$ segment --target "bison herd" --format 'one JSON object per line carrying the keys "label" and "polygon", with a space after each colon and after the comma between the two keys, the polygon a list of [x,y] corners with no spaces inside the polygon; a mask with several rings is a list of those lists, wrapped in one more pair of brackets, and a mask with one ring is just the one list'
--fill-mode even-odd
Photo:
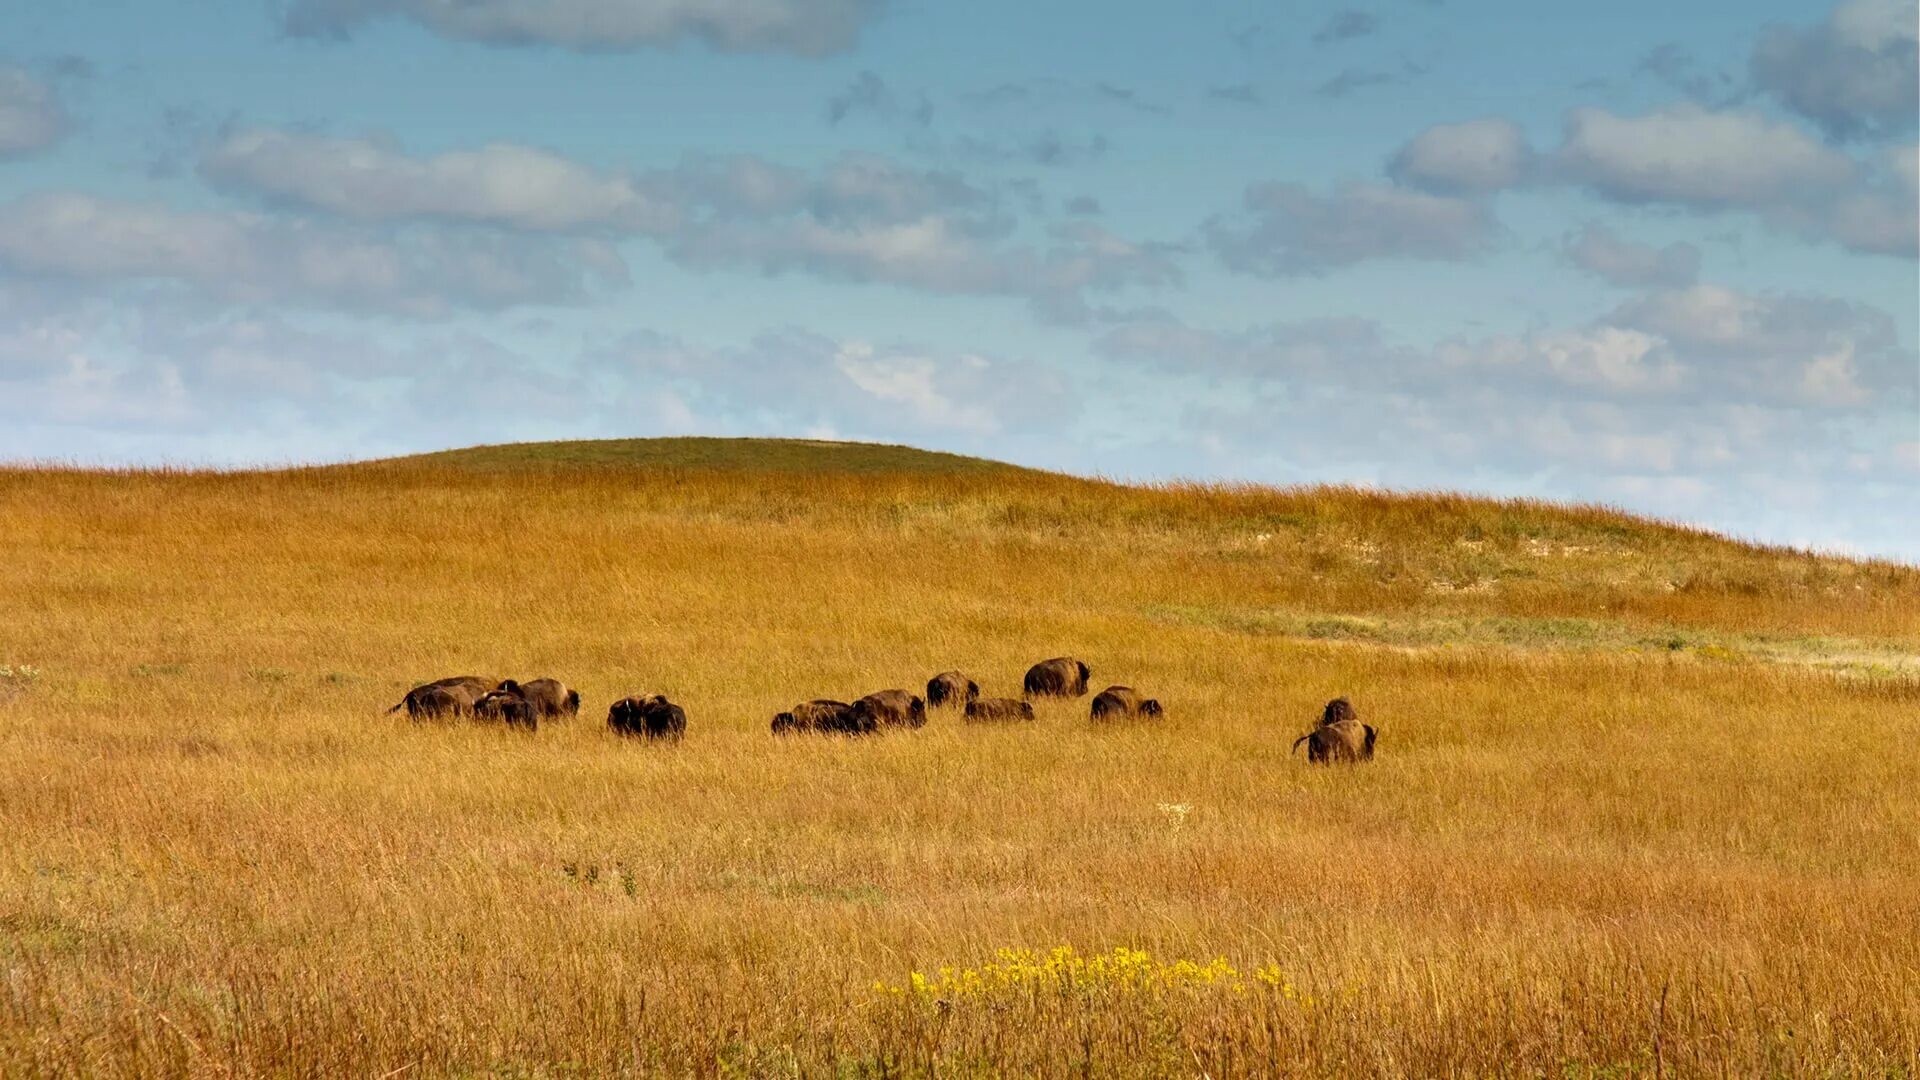
{"label": "bison herd", "polygon": [[[776,735],[810,733],[868,736],[892,728],[917,728],[926,724],[929,708],[959,708],[966,721],[991,723],[1035,720],[1032,697],[1080,697],[1088,693],[1091,670],[1085,662],[1060,656],[1033,665],[1024,676],[1022,698],[982,697],[978,683],[959,671],[945,671],[929,679],[924,698],[900,689],[881,690],[849,702],[822,698],[803,702],[773,716],[769,729]],[[543,678],[522,682],[459,675],[414,687],[388,713],[404,710],[415,720],[445,716],[467,716],[532,731],[545,719],[578,715],[581,695],[557,679]],[[1305,743],[1310,764],[1355,763],[1373,758],[1377,730],[1360,722],[1352,704],[1344,697],[1328,702],[1315,729],[1295,740],[1292,750]],[[606,725],[616,734],[646,739],[681,740],[687,729],[686,712],[663,695],[630,695],[610,705]],[[1089,718],[1095,722],[1160,718],[1164,712],[1160,702],[1124,685],[1113,685],[1093,697]]]}

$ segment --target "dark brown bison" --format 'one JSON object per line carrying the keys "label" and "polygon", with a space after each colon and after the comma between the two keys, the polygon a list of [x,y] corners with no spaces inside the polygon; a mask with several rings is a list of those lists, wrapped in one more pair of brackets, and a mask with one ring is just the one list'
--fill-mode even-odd
{"label": "dark brown bison", "polygon": [[536,730],[542,714],[541,709],[512,687],[516,685],[509,679],[501,688],[491,691],[480,697],[473,708],[474,715],[480,719],[501,721],[511,727],[521,727],[530,731]]}
{"label": "dark brown bison", "polygon": [[550,678],[541,678],[522,683],[509,679],[500,684],[499,689],[514,693],[525,699],[542,718],[578,715],[580,700],[579,694],[558,680]]}
{"label": "dark brown bison", "polygon": [[469,686],[457,684],[452,686],[425,686],[410,691],[405,700],[394,708],[406,707],[409,717],[417,721],[422,719],[471,713],[481,694]]}
{"label": "dark brown bison", "polygon": [[607,721],[610,729],[619,734],[654,739],[682,739],[686,728],[686,717],[682,708],[661,695],[630,696],[614,703],[610,708]]}
{"label": "dark brown bison", "polygon": [[1341,697],[1329,701],[1324,708],[1320,722],[1320,726],[1331,726],[1338,723],[1358,720],[1357,713],[1347,698]]}
{"label": "dark brown bison", "polygon": [[1116,685],[1107,688],[1094,697],[1091,706],[1091,718],[1095,721],[1123,720],[1138,717],[1147,718],[1160,717],[1163,713],[1162,705],[1155,699],[1145,698],[1131,687]]}
{"label": "dark brown bison", "polygon": [[927,684],[926,704],[930,707],[961,706],[974,701],[979,697],[979,686],[959,671],[947,671],[933,677]]}
{"label": "dark brown bison", "polygon": [[855,701],[852,707],[856,723],[863,729],[874,729],[886,727],[921,727],[926,721],[924,699],[899,689],[889,689],[870,694]]}
{"label": "dark brown bison", "polygon": [[410,717],[417,718],[470,712],[481,696],[499,686],[499,681],[475,676],[456,676],[442,679],[415,687],[398,703],[386,711],[391,713],[406,709]]}
{"label": "dark brown bison", "polygon": [[877,730],[876,726],[861,727],[852,704],[829,699],[816,699],[795,705],[791,711],[779,713],[773,718],[771,729],[774,734],[783,734],[813,732],[849,734],[864,734]]}
{"label": "dark brown bison", "polygon": [[1032,720],[1036,717],[1031,703],[1007,698],[986,698],[969,701],[965,707],[965,716],[968,721],[985,722]]}
{"label": "dark brown bison", "polygon": [[1308,745],[1308,762],[1317,764],[1350,763],[1372,760],[1378,730],[1359,721],[1357,713],[1346,698],[1336,698],[1324,707],[1319,727],[1294,741],[1290,751],[1297,750],[1303,741]]}
{"label": "dark brown bison", "polygon": [[1085,663],[1071,658],[1061,657],[1039,662],[1027,672],[1024,681],[1024,691],[1027,696],[1058,696],[1077,697],[1087,693],[1090,669]]}

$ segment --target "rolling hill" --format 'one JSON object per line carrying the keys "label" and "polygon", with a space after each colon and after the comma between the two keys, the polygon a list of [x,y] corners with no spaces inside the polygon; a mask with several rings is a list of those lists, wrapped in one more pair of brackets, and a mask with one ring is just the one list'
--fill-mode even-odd
{"label": "rolling hill", "polygon": [[490,470],[601,468],[642,469],[726,469],[747,471],[940,474],[1009,473],[1030,471],[995,461],[903,446],[871,443],[794,439],[675,437],[520,443],[478,446],[383,460],[382,464]]}
{"label": "rolling hill", "polygon": [[[0,1018],[0,1075],[1167,1075],[1904,1075],[1920,1056],[1920,802],[1910,749],[1920,732],[1920,569],[1740,543],[1598,507],[1349,489],[1120,485],[899,448],[795,441],[634,440],[479,448],[355,465],[264,472],[0,471]],[[797,701],[908,687],[957,666],[992,694],[1017,694],[1028,664],[1062,654],[1166,703],[1159,723],[1094,725],[1082,700],[1041,701],[1033,724],[978,725],[938,712],[924,728],[863,739],[771,736],[769,718]],[[385,712],[415,682],[463,673],[566,679],[586,707],[528,736],[470,723],[413,723]],[[1379,759],[1360,768],[1312,769],[1288,748],[1335,695],[1381,729]],[[637,745],[606,732],[607,704],[631,692],[665,693],[689,713],[683,744]]]}

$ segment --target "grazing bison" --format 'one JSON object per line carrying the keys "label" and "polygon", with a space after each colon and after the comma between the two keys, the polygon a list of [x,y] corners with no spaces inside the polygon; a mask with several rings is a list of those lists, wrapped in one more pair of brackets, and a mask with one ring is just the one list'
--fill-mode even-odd
{"label": "grazing bison", "polygon": [[1032,720],[1036,717],[1031,703],[1007,698],[986,698],[969,701],[965,707],[965,716],[968,721],[985,722]]}
{"label": "grazing bison", "polygon": [[526,700],[542,718],[577,715],[580,701],[579,693],[558,680],[550,678],[539,678],[522,684],[510,679],[500,684],[500,689],[514,693]]}
{"label": "grazing bison", "polygon": [[1044,661],[1033,666],[1026,674],[1024,681],[1024,691],[1027,696],[1056,696],[1079,697],[1087,692],[1090,669],[1085,663],[1071,658],[1061,657]]}
{"label": "grazing bison", "polygon": [[685,735],[686,717],[682,708],[661,695],[630,696],[614,703],[610,708],[607,721],[610,729],[619,734],[654,739],[680,739]]}
{"label": "grazing bison", "polygon": [[1354,763],[1373,759],[1377,729],[1359,722],[1357,714],[1347,699],[1339,698],[1328,703],[1323,711],[1320,725],[1294,742],[1289,751],[1296,750],[1303,741],[1308,745],[1308,762],[1317,764]]}
{"label": "grazing bison", "polygon": [[852,706],[856,723],[866,730],[896,726],[918,728],[926,723],[924,700],[897,688],[875,692],[859,699]]}
{"label": "grazing bison", "polygon": [[979,686],[959,671],[947,671],[933,677],[927,684],[926,704],[930,707],[941,707],[946,705],[963,706],[979,698]]}
{"label": "grazing bison", "polygon": [[1095,721],[1119,720],[1137,717],[1160,717],[1163,713],[1162,705],[1155,699],[1145,698],[1131,687],[1116,685],[1107,688],[1095,697],[1091,705],[1091,718]]}
{"label": "grazing bison", "polygon": [[774,734],[813,732],[851,734],[865,734],[877,729],[873,726],[861,727],[853,706],[847,703],[829,699],[815,699],[795,706],[791,711],[779,713],[773,718],[771,729]]}
{"label": "grazing bison", "polygon": [[511,727],[522,727],[530,731],[536,730],[542,710],[515,689],[508,689],[517,685],[509,679],[501,688],[489,692],[481,697],[473,708],[474,715],[482,719],[502,721]]}
{"label": "grazing bison", "polygon": [[470,712],[481,696],[499,686],[499,681],[473,676],[458,676],[438,680],[418,686],[409,691],[402,701],[386,711],[391,714],[405,708],[411,718]]}

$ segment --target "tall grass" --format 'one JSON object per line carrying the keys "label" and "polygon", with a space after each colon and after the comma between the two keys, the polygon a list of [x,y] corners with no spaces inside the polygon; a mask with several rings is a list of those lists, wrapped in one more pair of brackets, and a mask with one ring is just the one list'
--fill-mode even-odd
{"label": "tall grass", "polygon": [[[1131,488],[1028,473],[766,472],[693,468],[459,469],[415,462],[269,474],[0,472],[0,664],[36,671],[0,691],[0,1074],[441,1075],[1275,1075],[1913,1075],[1920,1067],[1919,696],[1899,671],[1840,678],[1792,660],[1827,649],[1920,654],[1920,572],[1733,543],[1599,509],[1327,489]],[[1078,703],[1043,704],[1035,725],[978,731],[940,713],[921,731],[859,741],[770,738],[766,719],[795,700],[906,686],[958,665],[993,693],[1015,693],[1027,663],[1065,652],[1168,703],[1163,724],[1093,729]],[[413,680],[463,673],[564,676],[586,697],[582,716],[531,735],[385,715]],[[1312,770],[1286,750],[1325,699],[1344,692],[1381,731],[1381,759],[1361,769]],[[1064,948],[1081,958],[1145,955],[1142,972],[1214,970],[1216,978],[1086,975],[966,991],[1007,950]],[[691,715],[684,745],[634,746],[603,732],[606,703],[631,691],[667,692]],[[1431,627],[1500,625],[1601,627],[1580,651],[1531,647],[1526,635],[1435,641]],[[1671,627],[1705,640],[1800,641],[1792,656],[1639,647]],[[1426,628],[1405,641],[1315,635],[1341,620]]]}

